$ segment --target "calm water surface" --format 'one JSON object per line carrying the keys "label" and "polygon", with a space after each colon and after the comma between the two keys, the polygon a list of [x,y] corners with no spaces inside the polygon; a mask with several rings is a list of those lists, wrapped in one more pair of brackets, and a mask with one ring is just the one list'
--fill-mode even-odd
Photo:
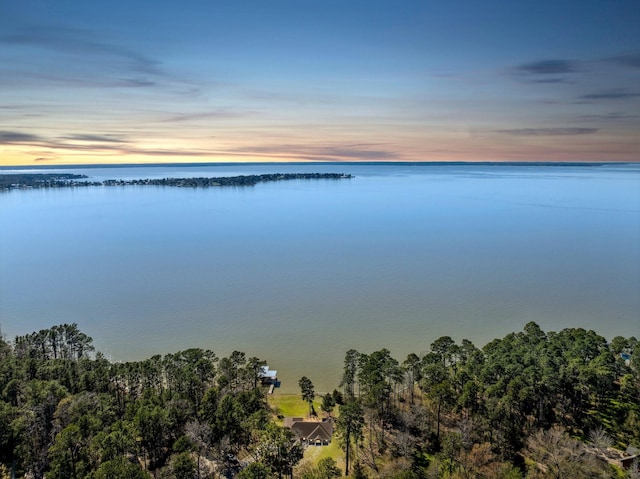
{"label": "calm water surface", "polygon": [[357,175],[352,180],[290,181],[239,188],[100,187],[52,190],[12,191],[0,196],[0,328],[7,338],[65,322],[75,322],[93,338],[95,346],[114,360],[135,360],[192,347],[210,348],[222,357],[238,349],[267,360],[283,380],[283,390],[297,391],[297,379],[306,374],[320,391],[337,386],[345,351],[351,348],[367,353],[386,346],[401,362],[409,352],[423,353],[441,335],[470,339],[478,346],[536,320],[545,331],[577,326],[594,330],[606,337],[640,335],[640,167],[627,165],[587,167],[436,165],[234,165],[72,169],[63,171],[86,174],[93,179],[213,176],[277,172],[343,172]]}

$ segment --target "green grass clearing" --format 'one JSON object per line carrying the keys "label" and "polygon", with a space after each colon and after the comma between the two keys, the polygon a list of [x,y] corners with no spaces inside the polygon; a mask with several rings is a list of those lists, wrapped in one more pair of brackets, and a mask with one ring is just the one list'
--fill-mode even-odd
{"label": "green grass clearing", "polygon": [[303,461],[316,465],[322,458],[331,457],[336,461],[338,467],[344,472],[345,465],[344,460],[344,453],[339,446],[335,436],[332,441],[328,446],[309,446],[305,449]]}
{"label": "green grass clearing", "polygon": [[[303,401],[300,394],[280,394],[274,391],[274,394],[267,396],[268,403],[277,416],[290,417],[297,417],[308,418],[309,410],[307,402]],[[319,417],[324,417],[324,415],[320,409],[321,400],[317,399],[312,403]]]}

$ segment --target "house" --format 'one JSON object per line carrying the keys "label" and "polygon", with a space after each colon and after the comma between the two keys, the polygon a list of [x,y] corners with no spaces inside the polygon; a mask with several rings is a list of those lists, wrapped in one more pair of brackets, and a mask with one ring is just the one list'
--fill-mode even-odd
{"label": "house", "polygon": [[284,426],[290,428],[302,444],[317,446],[328,445],[331,441],[334,429],[334,423],[332,418],[328,418],[321,421],[306,421],[302,418],[288,417],[284,419]]}

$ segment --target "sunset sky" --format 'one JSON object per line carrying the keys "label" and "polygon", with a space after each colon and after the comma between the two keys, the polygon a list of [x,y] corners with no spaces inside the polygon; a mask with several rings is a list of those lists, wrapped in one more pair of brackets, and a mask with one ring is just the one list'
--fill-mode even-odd
{"label": "sunset sky", "polygon": [[53,164],[270,161],[640,161],[640,0],[520,1],[389,1],[367,0],[155,1],[1,0],[0,5],[0,166]]}

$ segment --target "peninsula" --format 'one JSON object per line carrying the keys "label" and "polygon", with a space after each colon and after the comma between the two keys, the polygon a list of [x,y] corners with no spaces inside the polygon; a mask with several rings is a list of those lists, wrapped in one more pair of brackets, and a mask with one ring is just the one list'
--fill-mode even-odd
{"label": "peninsula", "polygon": [[101,186],[161,186],[180,187],[203,188],[225,186],[253,186],[258,183],[293,180],[351,179],[354,175],[339,173],[279,173],[256,175],[247,175],[223,177],[202,177],[149,179],[117,180],[113,179],[102,181],[90,181],[86,175],[60,173],[38,174],[29,173],[27,174],[0,174],[0,190],[39,188],[55,188]]}

